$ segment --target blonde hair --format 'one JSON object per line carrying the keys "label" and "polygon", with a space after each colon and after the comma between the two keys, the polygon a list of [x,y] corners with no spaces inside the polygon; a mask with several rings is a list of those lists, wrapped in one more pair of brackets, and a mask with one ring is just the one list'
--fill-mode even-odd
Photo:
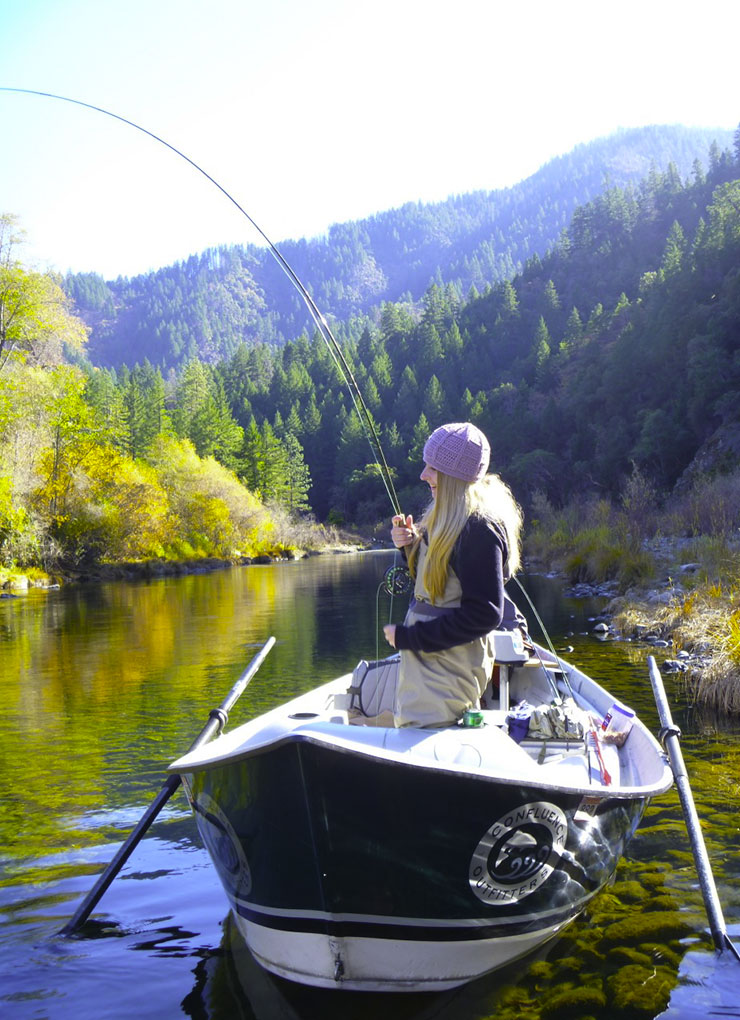
{"label": "blonde hair", "polygon": [[[521,564],[520,540],[522,523],[522,513],[509,488],[498,475],[490,474],[474,483],[468,483],[438,471],[436,497],[425,510],[420,525],[420,534],[427,533],[428,547],[422,578],[424,585],[433,603],[441,599],[446,586],[450,558],[455,545],[469,517],[475,513],[491,524],[498,525],[504,532],[508,554],[505,564],[506,579],[518,571]],[[408,559],[411,572],[415,574],[421,540],[421,535],[412,546]]]}

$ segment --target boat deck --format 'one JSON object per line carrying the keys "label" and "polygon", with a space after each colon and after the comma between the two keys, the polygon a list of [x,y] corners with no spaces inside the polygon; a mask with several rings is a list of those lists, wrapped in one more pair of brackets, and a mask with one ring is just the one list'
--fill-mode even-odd
{"label": "boat deck", "polygon": [[[318,743],[330,747],[337,753],[370,757],[416,768],[430,768],[475,775],[483,780],[578,792],[601,799],[607,797],[637,798],[664,792],[673,784],[671,771],[651,733],[637,719],[624,747],[599,742],[600,762],[591,735],[579,740],[535,739],[514,740],[508,731],[506,707],[483,708],[483,726],[422,729],[349,724],[351,673],[297,697],[173,762],[169,770],[181,773],[195,772],[261,753],[285,741]],[[535,705],[554,696],[543,666],[536,669],[521,667],[510,670],[507,692],[513,701],[524,699]],[[584,674],[570,668],[564,694],[572,692],[580,707],[601,717],[612,703],[610,696]]]}

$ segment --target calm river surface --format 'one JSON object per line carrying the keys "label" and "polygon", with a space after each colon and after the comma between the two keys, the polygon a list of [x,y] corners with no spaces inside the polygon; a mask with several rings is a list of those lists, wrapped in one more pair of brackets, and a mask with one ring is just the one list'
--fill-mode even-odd
{"label": "calm river surface", "polygon": [[[714,954],[675,791],[653,802],[617,874],[617,883],[594,900],[586,913],[536,957],[450,993],[438,995],[368,995],[310,990],[270,978],[252,962],[229,921],[226,899],[200,843],[182,791],[172,799],[75,939],[56,936],[158,790],[169,762],[184,752],[268,635],[278,641],[231,714],[230,728],[295,694],[349,670],[360,658],[375,658],[381,623],[402,617],[404,601],[376,595],[390,552],[318,557],[295,563],[241,568],[153,581],[107,583],[0,599],[0,657],[3,699],[0,736],[0,1016],[19,1020],[189,1017],[213,1020],[293,1018],[478,1020],[484,1018],[623,1018],[740,1016],[740,964],[728,953]],[[670,677],[666,682],[706,837],[729,931],[740,943],[740,730],[682,707]],[[589,633],[600,603],[564,599],[555,581],[533,577],[526,583],[557,648],[573,645],[569,658],[638,710],[655,733],[658,727],[646,664],[647,648],[601,641]]]}

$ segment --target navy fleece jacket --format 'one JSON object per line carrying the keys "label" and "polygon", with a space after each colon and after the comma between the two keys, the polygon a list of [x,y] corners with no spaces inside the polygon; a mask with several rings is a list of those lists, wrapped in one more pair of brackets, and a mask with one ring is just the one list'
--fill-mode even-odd
{"label": "navy fleece jacket", "polygon": [[468,520],[454,548],[450,563],[462,587],[461,605],[443,616],[409,626],[397,625],[395,633],[396,649],[420,652],[436,652],[470,641],[498,628],[502,622],[504,609],[504,565],[508,555],[504,536],[500,530],[474,514]]}

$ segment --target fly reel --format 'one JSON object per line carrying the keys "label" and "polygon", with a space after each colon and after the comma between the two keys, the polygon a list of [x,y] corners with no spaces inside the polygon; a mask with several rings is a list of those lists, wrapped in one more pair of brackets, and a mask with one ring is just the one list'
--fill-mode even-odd
{"label": "fly reel", "polygon": [[382,585],[385,592],[392,596],[399,596],[405,594],[411,590],[412,584],[412,579],[407,566],[403,565],[394,565],[387,569],[384,575]]}

